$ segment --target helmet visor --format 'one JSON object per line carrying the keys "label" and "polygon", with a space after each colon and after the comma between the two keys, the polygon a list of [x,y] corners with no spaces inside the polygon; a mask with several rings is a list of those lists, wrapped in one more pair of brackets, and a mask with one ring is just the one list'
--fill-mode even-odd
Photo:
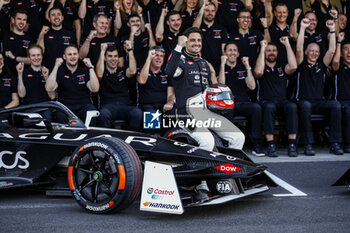
{"label": "helmet visor", "polygon": [[221,93],[212,95],[208,95],[208,99],[209,98],[213,101],[229,100],[233,100],[233,96],[231,92],[223,92]]}

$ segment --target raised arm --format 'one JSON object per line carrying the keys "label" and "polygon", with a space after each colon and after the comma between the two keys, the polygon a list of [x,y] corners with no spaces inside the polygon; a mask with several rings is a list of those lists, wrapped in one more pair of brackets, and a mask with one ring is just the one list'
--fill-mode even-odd
{"label": "raised arm", "polygon": [[302,11],[302,9],[298,8],[294,10],[294,15],[292,23],[290,29],[290,34],[291,38],[295,41],[297,41],[298,35],[297,28],[299,16],[301,15]]}
{"label": "raised arm", "polygon": [[178,70],[178,67],[180,59],[182,52],[182,48],[186,45],[187,41],[187,37],[182,35],[183,36],[179,36],[177,45],[171,54],[165,70],[167,75],[172,78],[176,78],[182,74],[183,70],[182,71],[180,67]]}
{"label": "raised arm", "polygon": [[45,51],[45,47],[44,38],[47,33],[48,32],[50,28],[49,27],[44,25],[42,28],[42,29],[39,35],[37,40],[37,44],[42,47],[43,51],[44,54]]}
{"label": "raised arm", "polygon": [[80,19],[84,19],[86,15],[87,11],[87,5],[86,7],[87,1],[88,0],[81,0],[81,2],[78,9],[78,15]]}
{"label": "raised arm", "polygon": [[156,28],[155,34],[155,38],[156,42],[160,43],[163,41],[164,35],[163,37],[164,30],[164,26],[165,18],[168,12],[168,9],[164,8],[163,8],[157,25]]}
{"label": "raised arm", "polygon": [[272,24],[274,15],[273,14],[272,0],[266,0],[265,5],[265,16],[267,19],[267,25],[270,26]]}
{"label": "raised arm", "polygon": [[46,81],[45,88],[48,93],[56,90],[58,86],[57,79],[57,74],[58,68],[62,65],[63,61],[63,59],[61,58],[57,58],[53,69],[52,70],[49,76]]}
{"label": "raised arm", "polygon": [[301,22],[299,34],[297,40],[296,55],[297,65],[299,65],[303,62],[304,56],[304,43],[305,29],[310,25],[310,21],[308,18],[304,18]]}
{"label": "raised arm", "polygon": [[79,55],[81,59],[87,58],[85,57],[88,55],[90,47],[91,40],[95,38],[97,34],[96,30],[91,30],[88,36],[81,47],[80,47],[79,51]]}
{"label": "raised arm", "polygon": [[125,43],[125,47],[129,56],[129,66],[126,71],[126,76],[129,78],[133,77],[136,73],[137,69],[136,58],[135,60],[134,49],[134,43],[128,40],[126,40]]}
{"label": "raised arm", "polygon": [[100,48],[101,48],[100,51],[99,58],[97,62],[96,67],[95,69],[97,78],[100,80],[102,79],[105,67],[104,62],[105,53],[108,46],[108,44],[106,43],[101,43]]}
{"label": "raised arm", "polygon": [[114,19],[115,34],[113,35],[117,36],[118,32],[118,30],[122,27],[122,23],[120,11],[120,4],[118,0],[116,0],[114,3],[114,7],[116,11],[115,20]]}
{"label": "raised arm", "polygon": [[206,6],[208,5],[207,1],[204,1],[203,5],[201,6],[200,10],[197,15],[195,20],[194,21],[192,25],[192,27],[195,27],[200,28],[203,18],[204,11]]}
{"label": "raised arm", "polygon": [[264,40],[267,40],[265,41],[270,42],[271,40],[269,29],[268,23],[267,22],[267,18],[260,18],[260,21],[264,29]]}
{"label": "raised arm", "polygon": [[147,30],[149,34],[149,48],[154,47],[152,46],[156,46],[156,42],[154,36],[151,26],[151,24],[150,23],[146,23],[145,26],[145,27]]}
{"label": "raised arm", "polygon": [[218,83],[218,79],[217,79],[215,70],[211,63],[208,62],[210,70],[211,80],[212,83],[214,84]]}
{"label": "raised arm", "polygon": [[8,4],[11,2],[8,0],[9,1],[0,0],[0,10],[1,10],[3,6]]}
{"label": "raised arm", "polygon": [[280,42],[285,46],[287,53],[288,64],[285,67],[285,71],[287,75],[290,75],[294,73],[297,69],[297,63],[295,55],[293,51],[289,42],[289,40],[287,36],[285,36],[280,38]]}
{"label": "raised arm", "polygon": [[260,51],[257,59],[256,64],[254,71],[254,74],[256,78],[259,78],[263,76],[265,67],[265,51],[267,46],[267,42],[266,40],[262,40],[260,43]]}
{"label": "raised arm", "polygon": [[182,5],[184,0],[178,0],[175,5],[174,8],[174,10],[179,11],[180,11]]}
{"label": "raised arm", "polygon": [[219,83],[224,84],[226,83],[225,70],[225,65],[228,58],[226,55],[222,55],[221,58],[220,69],[219,74],[217,79]]}
{"label": "raised arm", "polygon": [[253,7],[252,0],[242,0],[243,4],[247,10],[248,9],[250,11],[252,11]]}
{"label": "raised arm", "polygon": [[338,71],[340,67],[341,50],[341,44],[344,39],[345,35],[345,32],[340,32],[342,33],[339,33],[337,41],[336,50],[335,54],[332,61],[332,67],[334,71]]}
{"label": "raised arm", "polygon": [[245,67],[247,71],[247,76],[245,80],[247,86],[250,90],[254,90],[256,88],[256,84],[252,71],[251,67],[249,63],[249,57],[242,57],[241,59],[243,64]]}
{"label": "raised arm", "polygon": [[26,95],[26,90],[23,80],[24,63],[18,63],[16,66],[18,81],[17,91],[19,96],[19,97],[24,98]]}
{"label": "raised arm", "polygon": [[81,34],[82,28],[81,21],[80,19],[76,19],[75,21],[74,19],[75,33],[77,44],[79,47],[80,45],[81,38]]}
{"label": "raised arm", "polygon": [[333,9],[329,11],[329,13],[333,19],[334,23],[335,21],[335,26],[336,36],[338,36],[340,28],[339,27],[339,21],[338,19],[339,15],[337,10]]}
{"label": "raised arm", "polygon": [[156,55],[156,51],[154,50],[149,50],[147,59],[146,60],[143,67],[142,68],[139,75],[137,77],[137,82],[142,85],[146,84],[146,81],[147,83],[150,67],[150,65],[152,60]]}
{"label": "raised arm", "polygon": [[329,44],[328,49],[323,59],[323,64],[324,62],[325,66],[329,66],[333,58],[335,51],[336,47],[336,43],[335,26],[335,22],[332,20],[327,20],[326,25],[329,30],[330,35],[329,36]]}
{"label": "raised arm", "polygon": [[90,59],[89,58],[85,58],[84,60],[83,58],[83,62],[88,69],[89,69],[89,73],[90,79],[86,84],[86,85],[90,91],[94,93],[98,92],[100,86],[99,81],[94,70],[94,66],[92,64]]}
{"label": "raised arm", "polygon": [[53,9],[54,3],[55,5],[55,0],[51,0],[51,1],[48,7],[45,12],[45,16],[46,20],[50,21],[49,20],[49,12],[52,7]]}

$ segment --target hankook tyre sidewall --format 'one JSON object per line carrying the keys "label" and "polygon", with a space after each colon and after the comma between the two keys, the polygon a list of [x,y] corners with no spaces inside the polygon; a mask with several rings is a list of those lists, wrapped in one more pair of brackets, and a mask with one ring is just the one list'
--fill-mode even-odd
{"label": "hankook tyre sidewall", "polygon": [[[101,138],[97,139],[92,139],[87,141],[81,146],[80,146],[74,151],[69,163],[68,178],[69,185],[74,198],[82,208],[89,212],[93,213],[100,214],[118,211],[127,207],[132,204],[132,203],[139,195],[141,184],[142,170],[138,156],[131,146],[116,138]],[[101,150],[110,155],[116,168],[110,168],[119,172],[118,167],[119,166],[123,167],[125,175],[124,188],[119,188],[119,185],[122,181],[119,173],[118,172],[119,178],[117,184],[113,186],[112,195],[108,200],[98,203],[94,203],[85,198],[83,190],[79,191],[77,181],[77,168],[81,158],[90,150]],[[88,146],[88,148],[84,147]]]}

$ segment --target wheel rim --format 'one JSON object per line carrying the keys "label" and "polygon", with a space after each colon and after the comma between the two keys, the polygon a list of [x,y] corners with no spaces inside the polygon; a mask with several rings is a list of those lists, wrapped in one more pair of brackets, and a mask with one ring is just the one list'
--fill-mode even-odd
{"label": "wheel rim", "polygon": [[119,178],[120,179],[117,166],[118,165],[113,155],[106,151],[99,149],[101,148],[96,149],[92,148],[80,152],[79,157],[75,166],[76,170],[75,182],[77,190],[86,201],[97,204],[110,202],[117,193],[118,191]]}

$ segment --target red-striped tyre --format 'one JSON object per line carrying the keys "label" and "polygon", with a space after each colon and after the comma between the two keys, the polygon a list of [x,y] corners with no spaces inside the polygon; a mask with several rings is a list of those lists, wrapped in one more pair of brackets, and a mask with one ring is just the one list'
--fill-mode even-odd
{"label": "red-striped tyre", "polygon": [[87,141],[84,145],[76,149],[69,161],[68,174],[68,182],[74,198],[82,208],[91,213],[101,214],[118,211],[127,208],[139,195],[141,188],[142,169],[140,161],[136,153],[131,146],[117,138],[99,138]]}

